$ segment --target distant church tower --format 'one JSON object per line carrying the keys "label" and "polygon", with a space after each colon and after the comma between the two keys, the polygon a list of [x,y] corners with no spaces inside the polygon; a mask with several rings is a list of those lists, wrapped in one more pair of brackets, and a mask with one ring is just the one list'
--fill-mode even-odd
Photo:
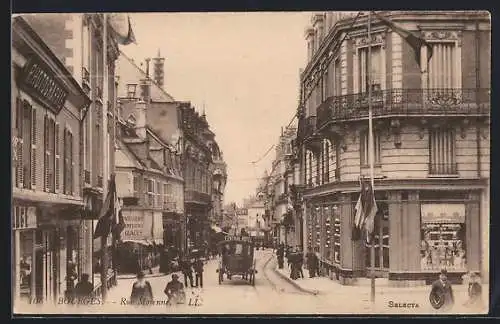
{"label": "distant church tower", "polygon": [[162,89],[164,86],[164,64],[165,58],[161,57],[160,52],[158,49],[158,53],[156,58],[153,58],[153,78],[156,84],[159,85]]}

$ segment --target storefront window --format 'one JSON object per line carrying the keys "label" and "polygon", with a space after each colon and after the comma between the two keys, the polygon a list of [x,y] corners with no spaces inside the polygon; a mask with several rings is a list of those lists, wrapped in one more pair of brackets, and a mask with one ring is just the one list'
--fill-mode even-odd
{"label": "storefront window", "polygon": [[31,298],[33,295],[31,282],[31,278],[33,271],[33,231],[20,231],[20,260],[19,258],[20,265],[20,294],[22,298]]}
{"label": "storefront window", "polygon": [[466,260],[465,221],[465,204],[421,204],[421,245],[420,249],[421,255],[421,270],[438,271],[444,268],[451,270],[466,271]]}
{"label": "storefront window", "polygon": [[335,206],[334,205],[333,210],[333,262],[336,263],[340,263],[341,247],[341,241],[340,237],[341,233],[340,209],[339,207]]}

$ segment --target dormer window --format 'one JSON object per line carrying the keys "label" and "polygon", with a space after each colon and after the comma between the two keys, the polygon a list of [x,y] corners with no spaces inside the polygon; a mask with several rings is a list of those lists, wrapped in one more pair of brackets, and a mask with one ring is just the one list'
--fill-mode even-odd
{"label": "dormer window", "polygon": [[127,84],[127,98],[135,98],[136,96],[136,94],[137,84]]}

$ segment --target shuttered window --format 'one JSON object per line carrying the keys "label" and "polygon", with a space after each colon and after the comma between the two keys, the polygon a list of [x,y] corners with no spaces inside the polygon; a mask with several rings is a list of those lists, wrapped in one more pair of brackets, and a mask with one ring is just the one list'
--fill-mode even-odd
{"label": "shuttered window", "polygon": [[64,193],[68,195],[72,195],[74,191],[74,175],[73,142],[73,135],[69,129],[65,129],[64,134],[64,166],[63,165],[64,173],[63,171],[64,177]]}
{"label": "shuttered window", "polygon": [[16,136],[13,144],[14,148],[15,164],[15,179],[16,187],[22,188],[24,183],[23,164],[23,106],[22,101],[19,97],[16,101]]}
{"label": "shuttered window", "polygon": [[455,155],[455,132],[451,129],[434,129],[429,132],[429,174],[438,175],[436,174],[445,175],[453,175],[457,174],[457,169]]}
{"label": "shuttered window", "polygon": [[446,88],[454,88],[455,86],[456,69],[455,62],[456,64],[455,53],[455,43],[432,43],[433,53],[429,65],[429,88],[439,89]]}
{"label": "shuttered window", "polygon": [[[368,131],[363,131],[360,135],[360,160],[361,166],[366,166],[370,164],[369,157],[369,140]],[[373,136],[374,144],[374,164],[380,164],[381,162],[380,155],[381,157],[381,147],[380,138],[379,134],[374,132]]]}
{"label": "shuttered window", "polygon": [[55,192],[55,133],[56,124],[54,119],[48,115],[45,115],[44,118],[44,190],[47,192]]}
{"label": "shuttered window", "polygon": [[61,169],[60,152],[61,148],[60,135],[60,127],[59,123],[56,122],[55,127],[54,146],[55,144],[55,153],[54,157],[55,161],[55,191],[57,194],[60,190],[60,179]]}

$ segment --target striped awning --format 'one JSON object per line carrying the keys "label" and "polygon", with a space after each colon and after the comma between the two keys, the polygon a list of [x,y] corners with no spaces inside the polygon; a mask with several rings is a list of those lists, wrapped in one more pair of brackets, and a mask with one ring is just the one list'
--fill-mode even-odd
{"label": "striped awning", "polygon": [[435,203],[433,204],[421,204],[421,215],[422,223],[465,223],[465,204],[459,204]]}

